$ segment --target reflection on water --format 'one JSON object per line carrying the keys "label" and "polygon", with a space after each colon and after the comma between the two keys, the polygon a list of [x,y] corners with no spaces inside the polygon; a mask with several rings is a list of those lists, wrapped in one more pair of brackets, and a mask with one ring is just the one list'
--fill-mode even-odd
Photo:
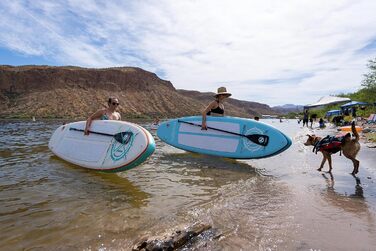
{"label": "reflection on water", "polygon": [[[361,182],[360,178],[355,176],[356,175],[352,175],[355,181],[355,190],[353,194],[348,195],[349,197],[353,197],[357,198],[364,199],[363,190],[362,185],[361,187]],[[322,173],[323,178],[324,178],[327,183],[327,191],[332,193],[336,193],[335,188],[335,184],[334,175],[331,173]]]}
{"label": "reflection on water", "polygon": [[367,214],[369,213],[369,209],[364,197],[364,192],[361,183],[360,178],[355,176],[348,176],[354,178],[351,180],[353,183],[348,185],[352,190],[348,192],[342,192],[340,185],[337,190],[334,175],[330,173],[321,174],[327,185],[322,191],[321,194],[324,203],[329,203],[333,206],[337,207],[346,212],[358,214],[362,212]]}
{"label": "reflection on water", "polygon": [[[144,234],[156,235],[170,232],[197,222],[204,222],[213,225],[213,232],[204,234],[191,243],[188,248],[209,250],[302,249],[369,249],[375,245],[375,217],[376,193],[373,179],[368,179],[371,162],[361,156],[361,168],[359,177],[348,176],[346,160],[340,157],[333,157],[334,170],[332,175],[315,171],[321,157],[314,154],[302,144],[309,129],[301,129],[295,120],[279,123],[267,122],[278,127],[293,138],[293,145],[284,153],[268,159],[239,161],[190,153],[166,145],[156,137],[156,151],[143,165],[122,173],[112,174],[95,172],[72,165],[56,157],[49,151],[47,146],[50,135],[60,125],[59,121],[27,122],[17,121],[9,122],[1,121],[0,126],[0,194],[0,247],[5,250],[24,249],[129,249],[135,239]],[[351,236],[358,238],[358,242],[351,241]]]}

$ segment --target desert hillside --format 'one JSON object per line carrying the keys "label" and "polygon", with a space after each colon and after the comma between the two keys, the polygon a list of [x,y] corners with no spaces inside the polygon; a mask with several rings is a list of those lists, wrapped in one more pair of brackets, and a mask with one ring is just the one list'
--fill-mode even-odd
{"label": "desert hillside", "polygon": [[[213,93],[202,93],[194,91],[176,90],[171,82],[161,79],[155,74],[138,68],[124,67],[96,69],[67,66],[63,67],[41,66],[0,66],[0,118],[26,118],[34,116],[41,118],[83,118],[100,108],[105,106],[107,97],[112,96],[118,97],[121,103],[119,110],[124,118],[151,118],[156,116],[161,117],[172,117],[198,114],[212,98]],[[226,115],[248,117],[263,114],[276,114],[268,105],[232,99],[228,99],[226,106]]]}

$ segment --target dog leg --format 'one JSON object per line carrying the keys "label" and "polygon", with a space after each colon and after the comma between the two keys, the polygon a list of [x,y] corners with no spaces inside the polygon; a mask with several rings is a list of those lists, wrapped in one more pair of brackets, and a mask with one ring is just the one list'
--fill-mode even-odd
{"label": "dog leg", "polygon": [[323,154],[323,158],[321,163],[320,168],[316,169],[319,171],[321,171],[325,163],[327,158],[326,157],[324,153]]}
{"label": "dog leg", "polygon": [[350,174],[354,175],[358,173],[359,167],[360,162],[356,159],[355,158],[351,158],[352,161],[354,166],[353,172]]}
{"label": "dog leg", "polygon": [[353,170],[351,174],[354,175],[358,173],[360,161],[356,159],[355,160],[355,156],[352,156],[347,153],[343,152],[345,157],[349,159],[353,162],[353,166],[354,166]]}
{"label": "dog leg", "polygon": [[327,154],[327,157],[329,165],[329,169],[328,173],[331,173],[332,169],[332,162],[331,155],[329,154]]}

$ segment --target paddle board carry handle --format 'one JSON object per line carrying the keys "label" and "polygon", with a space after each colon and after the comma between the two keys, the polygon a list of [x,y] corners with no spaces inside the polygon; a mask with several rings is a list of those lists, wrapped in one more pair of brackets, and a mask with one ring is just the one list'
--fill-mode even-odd
{"label": "paddle board carry handle", "polygon": [[[105,136],[114,137],[116,141],[122,144],[127,144],[130,140],[133,135],[133,133],[129,131],[127,132],[122,132],[115,134],[107,134],[107,133],[91,131],[90,130],[87,132],[94,134]],[[69,128],[69,130],[76,131],[85,132],[85,130],[81,129],[73,128]]]}
{"label": "paddle board carry handle", "polygon": [[[260,134],[252,134],[246,135],[233,132],[224,130],[218,128],[208,127],[207,125],[207,129],[215,130],[218,131],[234,135],[247,138],[249,140],[258,145],[265,146],[267,146],[269,141],[269,136]],[[200,124],[196,124],[191,122],[180,120],[178,120],[179,123],[183,123],[188,124],[195,126],[202,127]]]}

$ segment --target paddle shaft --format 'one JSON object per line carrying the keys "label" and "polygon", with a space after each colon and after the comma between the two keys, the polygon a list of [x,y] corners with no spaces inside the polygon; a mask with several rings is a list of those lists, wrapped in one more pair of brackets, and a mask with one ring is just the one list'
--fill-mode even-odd
{"label": "paddle shaft", "polygon": [[[247,135],[245,135],[237,133],[224,130],[216,128],[208,127],[206,128],[210,129],[226,133],[230,134],[244,137],[248,138]],[[184,123],[200,127],[202,127],[201,125],[185,121],[179,120],[178,121],[178,122],[183,123]]]}
{"label": "paddle shaft", "polygon": [[[114,137],[115,135],[104,133],[100,132],[96,132],[88,130],[90,131],[87,132],[100,135]],[[85,130],[81,129],[73,128],[69,128],[69,130],[78,131],[85,132]]]}

